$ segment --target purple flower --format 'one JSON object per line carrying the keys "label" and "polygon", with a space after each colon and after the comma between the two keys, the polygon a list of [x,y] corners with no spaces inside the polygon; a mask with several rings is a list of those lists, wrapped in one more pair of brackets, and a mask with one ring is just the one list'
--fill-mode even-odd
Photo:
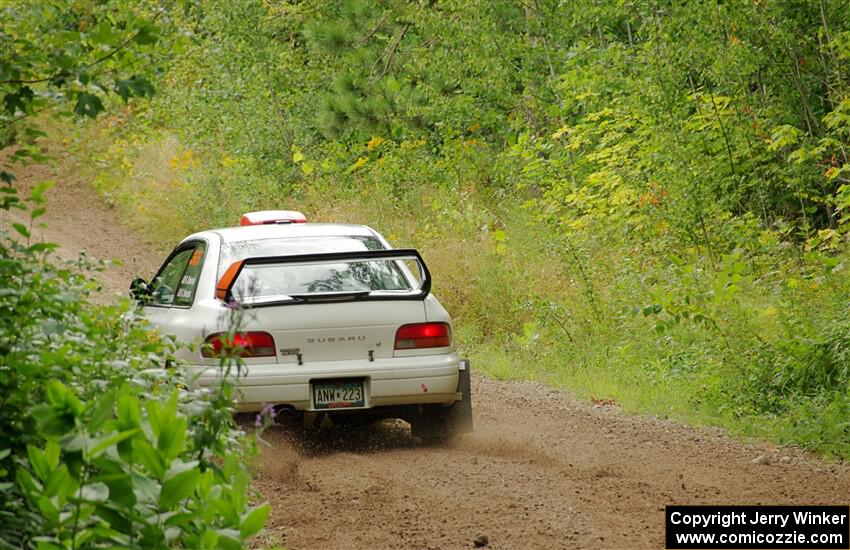
{"label": "purple flower", "polygon": [[255,422],[255,427],[259,428],[264,426],[266,418],[270,422],[274,420],[278,413],[273,404],[265,404],[262,408],[260,412],[256,415]]}

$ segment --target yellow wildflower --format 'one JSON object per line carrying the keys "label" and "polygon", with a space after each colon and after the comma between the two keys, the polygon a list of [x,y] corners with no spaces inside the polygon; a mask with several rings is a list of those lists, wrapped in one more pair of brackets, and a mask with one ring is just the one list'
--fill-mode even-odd
{"label": "yellow wildflower", "polygon": [[365,157],[359,157],[351,166],[349,169],[350,173],[351,172],[355,171],[363,167],[368,161],[369,160]]}
{"label": "yellow wildflower", "polygon": [[381,146],[381,144],[385,141],[383,137],[378,136],[374,136],[367,144],[367,150],[372,151],[376,149]]}

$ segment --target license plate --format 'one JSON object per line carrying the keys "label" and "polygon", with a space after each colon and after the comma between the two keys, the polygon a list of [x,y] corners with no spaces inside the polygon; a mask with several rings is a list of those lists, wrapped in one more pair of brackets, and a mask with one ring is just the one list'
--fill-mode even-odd
{"label": "license plate", "polygon": [[326,381],[313,381],[312,386],[314,405],[315,409],[355,408],[365,406],[365,396],[363,380],[328,380]]}

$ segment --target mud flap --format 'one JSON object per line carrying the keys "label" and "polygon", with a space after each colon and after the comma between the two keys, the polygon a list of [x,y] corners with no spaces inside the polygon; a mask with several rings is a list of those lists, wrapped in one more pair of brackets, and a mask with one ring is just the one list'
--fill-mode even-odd
{"label": "mud flap", "polygon": [[446,435],[456,435],[465,433],[469,433],[473,431],[473,423],[471,389],[470,362],[467,359],[461,360],[458,383],[458,393],[462,398],[446,411]]}
{"label": "mud flap", "polygon": [[460,366],[457,393],[460,398],[453,405],[446,407],[432,405],[420,407],[418,411],[405,418],[411,425],[411,434],[424,440],[440,440],[473,431],[470,367],[468,360],[462,360]]}

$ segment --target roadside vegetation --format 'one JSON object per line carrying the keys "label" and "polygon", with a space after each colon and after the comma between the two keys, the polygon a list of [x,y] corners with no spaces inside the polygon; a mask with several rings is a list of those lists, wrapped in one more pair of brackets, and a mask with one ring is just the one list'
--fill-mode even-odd
{"label": "roadside vegetation", "polygon": [[[79,69],[122,43],[133,27],[115,16],[85,29],[86,13],[44,20],[56,28],[26,27],[30,15],[4,20],[2,41],[22,35],[89,40],[91,59],[65,68],[66,59],[51,53],[44,58],[61,66],[57,79],[22,85],[4,54],[0,71],[6,113],[0,121],[20,150],[38,154],[38,138],[68,145],[66,166],[81,173],[140,230],[170,246],[191,230],[234,224],[243,211],[278,208],[303,210],[311,220],[369,223],[398,245],[419,247],[435,274],[435,290],[456,318],[457,338],[476,368],[499,378],[534,378],[594,399],[614,400],[626,409],[714,425],[850,459],[850,283],[847,246],[850,227],[850,4],[836,0],[715,4],[528,0],[407,2],[369,0],[278,2],[255,0],[139,2],[132,14],[153,26],[138,32],[139,57],[110,56],[109,85]],[[168,414],[185,415],[185,429],[198,425],[179,391],[105,382],[94,368],[92,374],[38,378],[30,391],[72,416],[96,413],[100,400],[134,400],[149,390]],[[4,465],[33,473],[64,447],[48,432],[23,428]],[[45,110],[51,135],[41,138],[9,121],[59,96],[75,115],[59,123]],[[10,320],[31,311],[31,329],[44,331],[40,319],[89,319],[92,311],[75,297],[67,309],[52,298],[38,309],[6,308]],[[150,352],[140,336],[103,360],[148,364]],[[4,253],[26,271],[47,269],[42,253],[7,245]],[[126,431],[119,409],[92,430],[91,440]],[[121,326],[115,313],[91,321],[97,342]],[[32,288],[39,279],[21,275],[15,288]],[[34,498],[25,481],[18,481],[18,498]],[[31,2],[12,2],[5,9],[24,13]],[[26,352],[32,361],[55,362],[59,359]],[[188,436],[182,454],[203,444]],[[93,456],[77,471],[91,477]],[[151,437],[146,428],[131,437]]]}
{"label": "roadside vegetation", "polygon": [[[232,411],[232,389],[227,383],[217,391],[203,394],[187,390],[187,378],[174,358],[175,347],[140,321],[128,300],[112,305],[95,305],[90,296],[97,290],[96,271],[103,266],[82,256],[72,263],[54,256],[56,245],[31,238],[47,208],[45,194],[55,182],[43,181],[24,194],[17,189],[15,176],[25,164],[46,162],[45,144],[62,142],[54,120],[97,116],[111,99],[149,98],[154,88],[143,72],[152,68],[151,54],[159,36],[154,15],[131,9],[123,2],[1,2],[0,7],[0,140],[0,417],[0,548],[76,549],[81,548],[240,548],[263,527],[270,510],[269,505],[251,506],[247,460],[253,450],[253,440],[235,426]],[[224,367],[239,367],[223,358]]]}

